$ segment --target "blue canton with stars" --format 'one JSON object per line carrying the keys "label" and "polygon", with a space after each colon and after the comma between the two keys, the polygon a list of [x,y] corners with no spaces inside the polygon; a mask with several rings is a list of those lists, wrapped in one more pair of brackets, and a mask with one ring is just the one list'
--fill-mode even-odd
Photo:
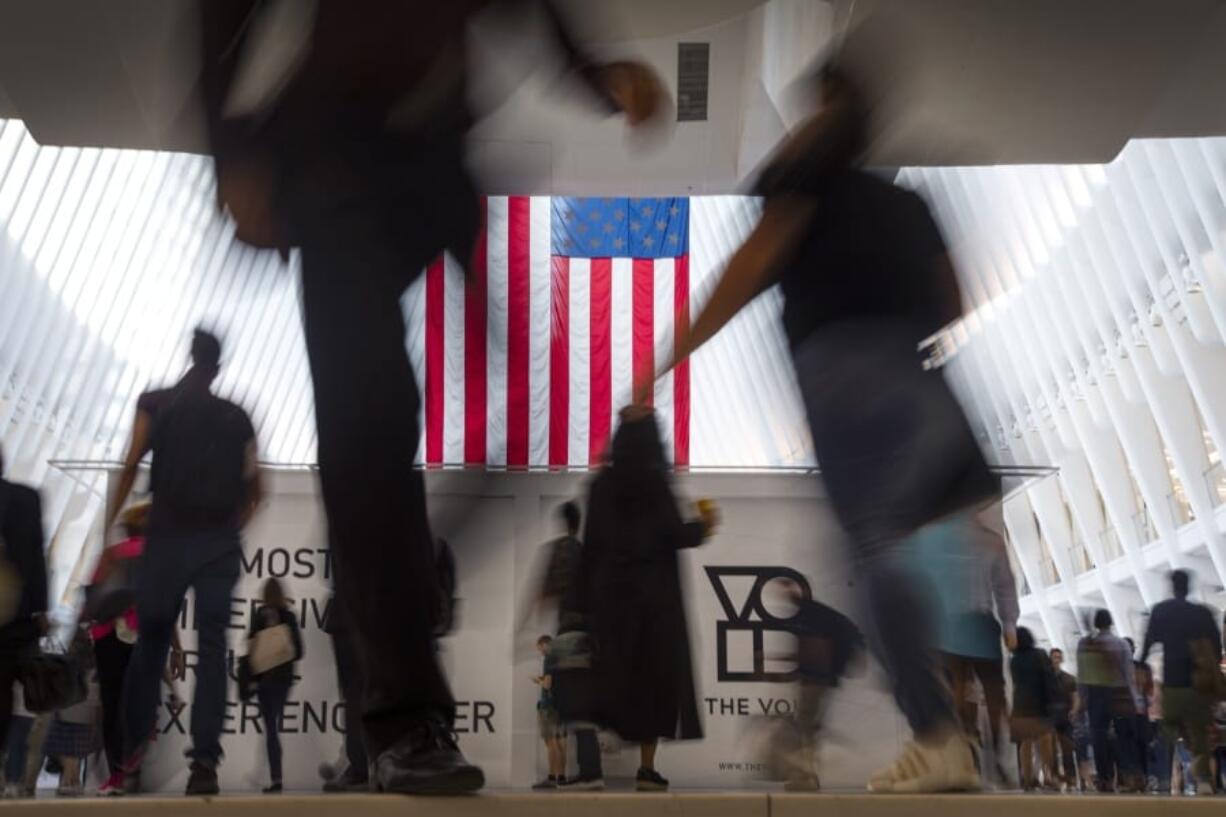
{"label": "blue canton with stars", "polygon": [[663,258],[682,256],[688,253],[688,198],[586,198],[552,197],[551,254],[559,256],[603,258],[608,257]]}

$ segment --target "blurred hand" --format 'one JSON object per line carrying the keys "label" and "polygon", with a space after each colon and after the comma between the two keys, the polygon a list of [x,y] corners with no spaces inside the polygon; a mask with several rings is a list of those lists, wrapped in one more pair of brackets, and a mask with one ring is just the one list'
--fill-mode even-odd
{"label": "blurred hand", "polygon": [[631,61],[620,61],[607,64],[602,70],[605,87],[632,127],[640,125],[650,120],[661,107],[665,96],[663,86],[655,72],[647,64]]}
{"label": "blurred hand", "polygon": [[179,680],[185,680],[186,676],[186,655],[184,651],[180,649],[172,648],[170,656],[169,663],[172,678]]}
{"label": "blurred hand", "polygon": [[622,408],[619,412],[619,417],[622,422],[634,422],[645,419],[654,413],[654,409],[644,401],[635,402]]}
{"label": "blurred hand", "polygon": [[1012,627],[1007,627],[1004,631],[1004,639],[1007,649],[1011,652],[1016,651],[1018,643],[1016,629]]}
{"label": "blurred hand", "polygon": [[257,160],[232,160],[220,165],[217,183],[218,207],[228,211],[236,224],[236,238],[254,247],[284,249],[286,245],[274,218],[273,200],[274,196],[274,177],[270,168]]}

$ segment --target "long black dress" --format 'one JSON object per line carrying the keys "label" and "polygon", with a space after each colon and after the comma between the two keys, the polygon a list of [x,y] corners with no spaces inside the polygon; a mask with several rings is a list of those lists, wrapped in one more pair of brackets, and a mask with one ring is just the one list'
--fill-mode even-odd
{"label": "long black dress", "polygon": [[612,442],[612,463],[592,483],[588,507],[582,570],[590,601],[598,699],[596,720],[629,741],[641,742],[661,738],[692,739],[702,737],[676,550],[699,546],[705,537],[702,522],[683,522],[667,479],[662,446],[654,416],[621,424]]}

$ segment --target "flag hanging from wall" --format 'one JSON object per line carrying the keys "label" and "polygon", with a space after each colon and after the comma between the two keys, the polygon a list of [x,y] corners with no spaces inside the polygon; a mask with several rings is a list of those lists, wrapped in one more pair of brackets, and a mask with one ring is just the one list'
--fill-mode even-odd
{"label": "flag hanging from wall", "polygon": [[[431,264],[425,275],[425,463],[501,467],[586,467],[600,462],[619,410],[631,400],[635,372],[644,372],[671,352],[674,322],[689,321],[689,200],[685,198],[578,198],[509,196],[483,199],[485,222],[467,280],[450,256]],[[678,468],[689,466],[690,380],[688,361],[655,383],[652,397],[668,456]]]}

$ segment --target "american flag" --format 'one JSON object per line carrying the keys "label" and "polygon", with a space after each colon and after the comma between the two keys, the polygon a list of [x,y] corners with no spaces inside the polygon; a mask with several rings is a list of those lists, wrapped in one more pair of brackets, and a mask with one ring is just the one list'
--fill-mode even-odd
{"label": "american flag", "polygon": [[[512,196],[483,199],[485,227],[475,252],[468,281],[449,255],[428,266],[425,277],[424,318],[425,465],[458,464],[500,467],[584,467],[598,463],[616,421],[617,411],[631,400],[635,373],[646,372],[671,352],[674,322],[689,322],[689,200],[685,198],[580,198]],[[668,454],[676,467],[687,467],[690,459],[690,376],[687,362],[655,384],[653,398]]]}

